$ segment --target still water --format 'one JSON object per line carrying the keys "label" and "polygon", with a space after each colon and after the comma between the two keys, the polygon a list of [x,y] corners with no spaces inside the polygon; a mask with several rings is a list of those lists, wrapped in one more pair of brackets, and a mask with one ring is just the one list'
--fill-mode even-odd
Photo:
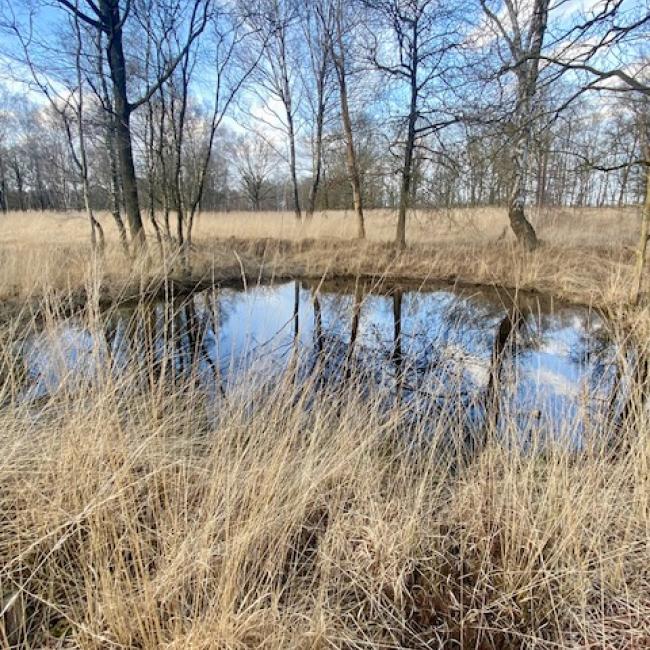
{"label": "still water", "polygon": [[155,381],[181,382],[189,379],[217,401],[244,387],[271,387],[288,378],[309,390],[335,400],[336,391],[353,385],[389,405],[398,399],[408,419],[452,410],[469,425],[485,418],[486,406],[497,401],[500,421],[516,422],[521,430],[544,427],[555,436],[568,436],[577,444],[586,427],[612,409],[614,388],[621,385],[617,360],[621,353],[609,337],[606,320],[589,308],[562,305],[549,298],[509,295],[504,291],[469,289],[420,289],[362,283],[339,284],[290,282],[243,288],[220,288],[174,299],[122,306],[101,317],[91,328],[83,317],[67,317],[29,338],[22,352],[27,378],[22,398],[30,399],[77,390],[96,381],[103,371],[118,379],[136,368],[141,371],[144,383]]}

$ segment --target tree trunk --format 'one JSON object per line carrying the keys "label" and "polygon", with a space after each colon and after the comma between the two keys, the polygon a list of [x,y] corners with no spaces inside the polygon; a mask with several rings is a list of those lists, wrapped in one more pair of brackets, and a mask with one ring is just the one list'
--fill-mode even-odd
{"label": "tree trunk", "polygon": [[158,224],[155,213],[155,152],[154,148],[155,142],[154,123],[154,119],[152,103],[148,102],[148,108],[146,122],[145,151],[145,158],[147,170],[148,188],[148,204],[149,220],[154,230],[160,255],[164,258],[164,248],[160,226]]}
{"label": "tree trunk", "polygon": [[354,209],[357,220],[357,238],[362,240],[366,237],[360,179],[354,143],[353,132],[349,109],[344,54],[344,45],[341,34],[341,26],[338,24],[338,56],[334,53],[332,44],[331,49],[332,58],[334,62],[339,86],[341,115],[346,145],[346,165],[352,192]]}
{"label": "tree trunk", "polygon": [[167,112],[165,95],[161,87],[160,92],[160,118],[158,124],[158,145],[156,150],[156,154],[160,164],[160,181],[162,197],[163,211],[163,220],[165,236],[166,241],[170,244],[173,242],[170,223],[170,197],[165,147],[166,143],[165,118]]}
{"label": "tree trunk", "polygon": [[44,190],[41,171],[40,164],[38,158],[37,158],[34,165],[37,194],[37,198],[39,210],[43,211],[45,209],[44,196]]}
{"label": "tree trunk", "polygon": [[115,110],[118,115],[116,129],[116,140],[118,151],[121,171],[123,195],[126,213],[131,236],[137,247],[143,248],[147,246],[140,212],[137,183],[133,158],[128,111],[120,113],[119,108]]}
{"label": "tree trunk", "polygon": [[23,180],[22,175],[18,161],[14,160],[12,166],[15,177],[18,196],[18,206],[20,211],[24,211],[26,209],[25,202],[25,198]]}
{"label": "tree trunk", "polygon": [[130,119],[131,107],[128,101],[126,79],[126,70],[122,39],[122,24],[118,0],[100,0],[100,9],[109,31],[107,50],[107,55],[111,76],[114,96],[113,107],[115,115],[115,139],[120,166],[124,203],[131,236],[137,247],[142,249],[146,247],[146,239],[140,212],[137,183],[133,156],[130,126]]}
{"label": "tree trunk", "polygon": [[508,216],[512,230],[518,242],[527,250],[532,251],[539,245],[535,230],[525,215],[526,187],[526,173],[528,165],[531,131],[531,127],[529,111],[530,102],[528,101],[531,91],[527,81],[527,75],[519,74],[519,98],[517,112],[515,140],[511,152],[512,175],[510,193],[508,203]]}
{"label": "tree trunk", "polygon": [[122,248],[126,257],[130,257],[130,253],[128,239],[126,229],[123,222],[120,209],[120,186],[118,174],[118,169],[117,158],[115,150],[115,145],[114,128],[112,124],[113,117],[109,116],[109,122],[106,128],[106,146],[109,154],[111,209],[112,216],[117,228]]}
{"label": "tree trunk", "polygon": [[414,179],[413,178],[414,157],[416,138],[416,130],[418,115],[418,97],[419,93],[418,76],[418,68],[421,62],[418,41],[419,29],[418,20],[414,19],[411,23],[410,43],[408,57],[409,61],[408,70],[408,78],[410,90],[410,98],[406,140],[405,144],[401,180],[399,205],[395,244],[399,250],[406,248],[406,218],[411,196],[411,191]]}
{"label": "tree trunk", "polygon": [[290,169],[292,185],[294,208],[294,213],[296,220],[301,221],[302,217],[299,195],[299,191],[296,167],[296,157],[295,136],[293,116],[290,101],[286,106],[290,154]]}
{"label": "tree trunk", "polygon": [[89,185],[87,175],[83,179],[83,196],[86,213],[89,220],[91,235],[91,245],[93,253],[99,253],[100,256],[103,255],[105,248],[105,238],[103,229],[100,223],[96,218],[93,211],[90,200]]}
{"label": "tree trunk", "polygon": [[[524,126],[518,123],[516,140],[512,149],[511,161],[512,165],[512,175],[510,193],[508,204],[508,215],[511,227],[519,243],[526,249],[530,251],[535,249],[539,245],[535,230],[525,215],[526,185],[526,173],[528,157],[530,126]],[[524,116],[523,120],[529,119]]]}
{"label": "tree trunk", "polygon": [[315,142],[313,174],[308,203],[307,214],[307,218],[312,218],[316,207],[317,196],[321,178],[322,164],[322,146],[325,111],[325,81],[327,73],[327,60],[328,62],[327,48],[325,47],[322,52],[322,58],[320,64],[317,69],[317,101]]}
{"label": "tree trunk", "polygon": [[77,39],[77,45],[75,55],[75,64],[77,80],[77,94],[78,98],[76,107],[77,133],[79,156],[76,155],[71,132],[66,123],[66,129],[70,151],[81,175],[84,205],[89,222],[91,235],[91,244],[93,253],[103,255],[105,247],[105,240],[102,226],[96,219],[91,205],[88,161],[85,143],[83,77],[81,61],[82,36],[78,17],[75,16],[75,31]]}
{"label": "tree trunk", "polygon": [[182,251],[182,260],[185,270],[189,270],[189,247],[185,246],[185,226],[186,218],[185,203],[183,193],[183,179],[182,174],[183,148],[187,110],[189,76],[188,78],[189,53],[184,57],[181,69],[181,90],[179,111],[177,122],[174,115],[174,95],[170,99],[170,121],[173,128],[174,144],[173,175],[173,192],[175,208],[177,215],[177,235],[179,247]]}
{"label": "tree trunk", "polygon": [[530,45],[527,51],[523,51],[513,46],[513,55],[518,61],[517,78],[517,104],[515,110],[515,140],[511,151],[512,175],[508,209],[508,215],[512,229],[519,243],[527,250],[534,250],[539,244],[535,230],[525,215],[525,203],[526,175],[528,168],[530,143],[532,134],[533,112],[532,101],[536,93],[539,70],[539,59],[547,24],[549,0],[535,0],[529,35]]}
{"label": "tree trunk", "polygon": [[625,201],[625,197],[629,175],[629,166],[624,168],[620,184],[618,196],[617,204],[619,208],[623,207]]}
{"label": "tree trunk", "polygon": [[353,133],[349,110],[346,85],[344,74],[340,79],[341,105],[342,120],[344,129],[346,144],[346,163],[352,191],[354,209],[357,221],[357,239],[364,239],[366,236],[361,187],[360,179],[353,137]]}
{"label": "tree trunk", "polygon": [[112,105],[104,72],[104,60],[102,52],[102,32],[98,30],[97,41],[98,59],[97,66],[103,102],[107,113],[105,123],[105,145],[108,152],[109,163],[111,209],[112,216],[117,228],[122,248],[126,257],[130,258],[130,252],[127,234],[121,214],[120,207],[120,186],[118,174],[118,163],[116,151],[115,132],[115,121],[112,109]]}
{"label": "tree trunk", "polygon": [[645,170],[646,179],[645,190],[645,196],[642,214],[639,242],[636,254],[636,261],[632,289],[630,295],[630,302],[634,305],[638,304],[640,296],[644,270],[647,252],[648,238],[650,234],[650,144],[647,144],[645,152],[646,161]]}
{"label": "tree trunk", "polygon": [[306,218],[312,218],[315,211],[317,196],[321,178],[322,162],[322,140],[324,117],[324,105],[319,102],[316,124],[316,136],[314,156],[314,168],[312,182],[309,194],[309,198]]}
{"label": "tree trunk", "polygon": [[[412,178],[413,157],[415,145],[417,112],[417,98],[418,92],[417,88],[416,69],[414,63],[413,72],[411,75],[410,86],[411,97],[404,157],[401,179],[400,197],[395,244],[400,249],[406,248],[406,217],[409,204],[410,189]],[[417,43],[415,40],[413,47],[417,47]],[[417,49],[415,53],[417,56]]]}
{"label": "tree trunk", "polygon": [[287,124],[290,158],[289,162],[292,187],[294,215],[297,221],[302,221],[302,215],[300,203],[296,164],[295,129],[291,91],[284,38],[284,30],[278,34],[280,47],[279,52],[281,71],[281,91],[280,95],[285,109]]}
{"label": "tree trunk", "polygon": [[[617,204],[619,208],[623,206],[625,202],[625,198],[629,176],[630,166],[628,165],[623,169],[619,193],[618,197]],[[634,154],[638,141],[638,137],[635,132],[633,143],[630,149],[628,156],[630,159]]]}

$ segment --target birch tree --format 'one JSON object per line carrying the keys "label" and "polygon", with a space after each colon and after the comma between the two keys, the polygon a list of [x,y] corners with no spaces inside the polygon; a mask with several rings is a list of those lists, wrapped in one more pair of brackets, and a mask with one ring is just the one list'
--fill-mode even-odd
{"label": "birch tree", "polygon": [[331,25],[321,19],[326,16],[331,17],[329,13],[323,11],[323,2],[319,0],[315,2],[304,0],[301,15],[301,25],[309,65],[303,66],[302,73],[302,85],[304,89],[312,128],[311,138],[312,174],[306,211],[307,218],[312,218],[314,213],[322,176],[323,158],[323,141],[327,108],[331,97],[331,81],[332,64],[328,37],[331,33]]}
{"label": "birch tree", "polygon": [[399,249],[406,247],[406,218],[413,186],[413,168],[417,141],[457,121],[454,116],[448,114],[440,103],[441,91],[440,86],[444,79],[448,63],[448,57],[455,49],[454,30],[449,21],[453,14],[439,0],[407,0],[403,2],[392,0],[365,2],[380,18],[378,28],[370,30],[369,56],[373,65],[391,81],[397,81],[397,91],[400,97],[404,97],[405,116],[399,118],[399,130],[403,135],[403,152],[400,176],[399,206],[395,242]]}
{"label": "birch tree", "polygon": [[636,104],[639,117],[639,136],[641,140],[641,160],[626,160],[617,165],[601,166],[601,172],[639,165],[644,168],[645,188],[635,266],[629,298],[630,303],[637,304],[640,296],[650,234],[650,54],[647,49],[647,42],[650,35],[650,14],[641,6],[632,11],[624,11],[623,0],[612,0],[596,6],[594,10],[583,16],[558,39],[562,46],[550,55],[543,55],[540,48],[529,53],[529,64],[537,64],[541,61],[558,68],[562,73],[576,75],[577,88],[570,101],[586,92],[598,92],[618,95],[624,93]]}
{"label": "birch tree", "polygon": [[[294,0],[257,0],[241,8],[256,36],[262,51],[252,76],[252,90],[264,107],[269,118],[265,120],[268,127],[277,129],[279,124],[286,137],[288,153],[288,163],[292,189],[293,209],[296,220],[300,221],[302,217],[297,167],[297,154],[296,141],[298,106],[297,95],[298,75],[298,65],[295,57],[297,49],[294,39],[294,33],[299,17],[298,9]],[[247,57],[249,61],[258,55],[254,52]],[[281,113],[274,107],[277,102],[282,108]]]}
{"label": "birch tree", "polygon": [[150,81],[140,96],[133,100],[129,98],[128,69],[124,46],[124,26],[133,18],[133,3],[129,0],[123,7],[119,0],[60,0],[55,0],[56,4],[72,14],[83,23],[94,28],[105,35],[106,54],[112,83],[115,138],[119,161],[123,198],[132,240],[141,248],[146,247],[146,238],[141,216],[130,126],[131,116],[136,109],[145,104],[170,77],[193,43],[205,28],[210,10],[210,0],[192,0],[189,5],[186,37],[182,46],[162,73]]}
{"label": "birch tree", "polygon": [[351,31],[357,19],[349,0],[327,0],[316,6],[322,27],[326,36],[338,83],[339,106],[346,151],[346,165],[348,177],[352,191],[353,203],[357,224],[357,238],[363,240],[366,236],[361,183],[357,153],[350,109],[348,87],[348,80],[350,64],[349,59],[349,54],[351,50]]}
{"label": "birch tree", "polygon": [[520,244],[527,250],[533,250],[539,245],[535,229],[525,215],[527,174],[530,162],[530,149],[536,112],[535,98],[538,86],[541,53],[547,28],[550,0],[534,0],[528,14],[528,6],[511,0],[503,0],[502,4],[494,5],[488,0],[479,0],[483,11],[497,38],[505,43],[509,58],[507,69],[515,75],[515,86],[511,122],[512,130],[512,139],[510,147],[511,176],[508,203],[508,216],[512,230]]}

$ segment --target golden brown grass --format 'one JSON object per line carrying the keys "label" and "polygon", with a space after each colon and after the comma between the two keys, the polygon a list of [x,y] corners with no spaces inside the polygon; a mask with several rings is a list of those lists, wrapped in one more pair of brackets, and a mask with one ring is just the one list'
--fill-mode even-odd
{"label": "golden brown grass", "polygon": [[[34,404],[16,401],[24,374],[17,343],[33,323],[10,312],[0,328],[0,647],[51,648],[408,648],[614,648],[640,650],[650,647],[650,431],[643,393],[636,394],[631,416],[615,437],[615,450],[594,436],[583,452],[556,445],[537,455],[518,452],[494,435],[477,455],[464,454],[464,432],[453,418],[428,416],[404,434],[405,405],[386,411],[381,396],[353,378],[332,397],[305,404],[310,385],[295,386],[290,375],[270,391],[243,380],[228,398],[210,402],[191,380],[171,386],[151,376],[144,383],[135,364],[117,376],[105,371],[98,383],[62,390]],[[569,297],[615,301],[625,294],[635,230],[635,213],[574,213],[571,224],[539,229],[547,244],[540,252],[525,256],[506,241],[495,242],[504,224],[503,213],[487,210],[475,236],[467,225],[445,231],[411,227],[412,248],[397,259],[387,243],[392,225],[387,215],[369,215],[369,243],[346,242],[348,222],[342,215],[319,217],[303,231],[286,217],[204,215],[198,226],[192,265],[196,276],[235,277],[244,270],[252,275],[371,273],[418,278],[451,278],[547,289]],[[99,341],[104,316],[96,310],[100,283],[118,292],[166,273],[173,259],[132,270],[125,263],[112,235],[107,257],[98,267],[89,254],[85,221],[53,215],[9,215],[0,225],[0,285],[3,296],[44,295],[46,303],[73,302],[79,287],[91,298],[82,318]],[[648,341],[648,313],[639,311],[633,324],[640,340]],[[547,432],[531,430],[533,448]],[[41,326],[54,329],[55,321],[45,313]],[[289,229],[276,234],[278,219]],[[102,360],[99,348],[88,353]]]}
{"label": "golden brown grass", "polygon": [[[324,211],[315,214],[313,219],[298,222],[290,212],[254,212],[202,213],[196,220],[194,242],[198,244],[229,238],[254,240],[268,238],[296,241],[308,239],[346,241],[356,238],[355,216],[349,211]],[[573,209],[546,208],[531,210],[529,215],[543,241],[552,244],[571,244],[585,247],[608,246],[616,243],[625,245],[636,241],[639,212],[638,208],[595,208]],[[431,244],[483,244],[510,237],[505,208],[487,207],[413,211],[409,215],[407,237],[410,243]],[[0,231],[0,245],[5,246],[51,245],[58,246],[87,245],[89,238],[87,219],[82,212],[34,212],[10,212],[2,216]],[[370,242],[392,242],[395,234],[395,212],[390,210],[370,210],[366,212],[367,237]],[[108,240],[116,244],[117,234],[109,213],[99,213],[98,217],[104,226]],[[152,237],[150,225],[146,223],[147,230]]]}
{"label": "golden brown grass", "polygon": [[[198,217],[192,254],[192,278],[234,279],[244,272],[253,277],[279,275],[338,275],[371,274],[434,281],[438,280],[496,284],[547,291],[572,300],[613,304],[626,300],[631,276],[639,217],[637,209],[545,210],[531,213],[545,246],[530,256],[522,253],[512,242],[504,209],[493,208],[416,212],[409,217],[408,230],[409,249],[397,257],[392,245],[395,216],[389,210],[367,212],[368,242],[354,241],[354,221],[352,213],[325,212],[300,225],[290,213],[207,213]],[[91,264],[87,223],[82,214],[11,213],[0,220],[0,297],[9,298],[41,294],[45,288],[81,289]],[[172,254],[162,261],[154,251],[148,264],[131,267],[122,255],[109,214],[101,214],[108,241],[107,254],[100,267],[100,279],[105,291],[113,294],[163,276],[179,276],[179,263]]]}
{"label": "golden brown grass", "polygon": [[[650,644],[650,442],[646,408],[639,408],[618,435],[615,454],[602,439],[592,439],[583,453],[556,445],[539,454],[520,453],[494,436],[477,456],[463,455],[463,432],[453,417],[428,417],[404,432],[404,405],[386,411],[377,392],[363,392],[354,377],[332,398],[306,404],[310,384],[295,386],[290,375],[269,392],[243,380],[227,399],[208,400],[191,380],[173,387],[151,376],[143,389],[137,364],[118,376],[105,372],[94,386],[64,388],[36,406],[12,401],[19,373],[7,373],[5,363],[0,398],[5,404],[0,416],[0,645],[30,648],[414,648],[647,648]],[[101,340],[103,319],[91,310],[85,313],[86,327]],[[13,346],[5,346],[2,361],[15,364]],[[530,432],[534,449],[543,431]]]}
{"label": "golden brown grass", "polygon": [[[241,239],[272,238],[297,240],[304,239],[321,239],[350,240],[356,237],[356,221],[353,213],[348,211],[323,211],[315,215],[313,220],[302,223],[297,222],[292,213],[261,212],[205,213],[197,223],[197,239],[236,237]],[[575,244],[601,245],[612,243],[612,238],[621,243],[636,232],[635,209],[549,209],[531,210],[530,217],[538,227],[540,236],[551,243],[567,243],[567,237]],[[409,214],[407,238],[411,243],[466,243],[481,244],[500,238],[508,224],[505,208],[486,207],[482,208],[460,208],[444,210],[414,210]],[[366,210],[367,235],[370,242],[393,242],[395,235],[396,215],[394,210]],[[509,238],[509,231],[504,234]]]}

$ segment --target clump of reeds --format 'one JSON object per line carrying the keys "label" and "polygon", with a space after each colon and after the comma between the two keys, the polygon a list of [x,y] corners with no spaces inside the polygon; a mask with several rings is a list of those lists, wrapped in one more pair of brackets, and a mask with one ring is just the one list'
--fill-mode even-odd
{"label": "clump of reeds", "polygon": [[[240,379],[225,393],[208,394],[200,384],[198,367],[177,375],[138,352],[117,370],[106,344],[106,315],[89,307],[75,317],[92,336],[88,351],[94,370],[81,378],[62,372],[60,384],[39,395],[29,394],[30,378],[21,355],[30,327],[3,326],[0,397],[0,643],[10,647],[275,648],[555,648],[560,647],[641,648],[650,647],[650,441],[642,390],[616,434],[618,445],[593,445],[582,452],[565,444],[548,445],[548,431],[528,431],[532,443],[539,435],[541,454],[502,442],[518,435],[515,422],[502,422],[499,431],[486,431],[485,445],[465,454],[466,433],[458,421],[432,411],[424,418],[409,417],[412,404],[396,401],[389,410],[381,391],[363,384],[355,373],[320,400],[315,376],[297,382],[290,372],[271,382]],[[55,309],[34,323],[56,353],[58,320]]]}

